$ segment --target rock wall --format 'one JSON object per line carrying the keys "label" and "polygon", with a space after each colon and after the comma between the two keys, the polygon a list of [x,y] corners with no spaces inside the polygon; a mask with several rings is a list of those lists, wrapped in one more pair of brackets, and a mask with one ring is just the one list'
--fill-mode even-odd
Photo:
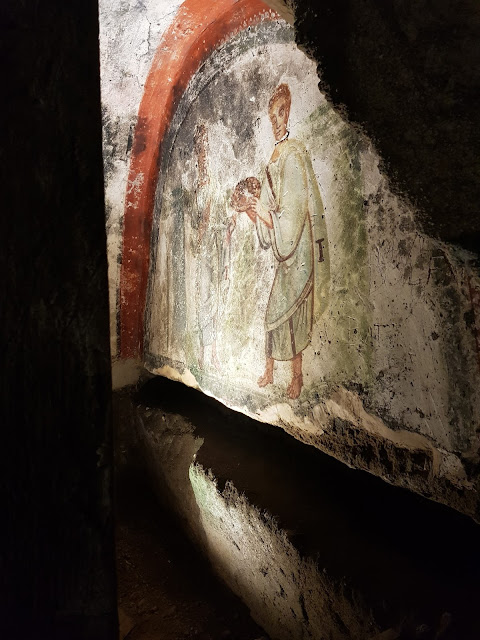
{"label": "rock wall", "polygon": [[136,394],[116,393],[114,397],[118,441],[127,465],[137,464],[146,469],[158,496],[176,513],[221,578],[247,604],[253,617],[271,637],[280,639],[313,638],[351,639],[414,638],[421,632],[429,638],[448,626],[448,634],[459,639],[477,637],[479,624],[477,615],[479,554],[477,546],[478,528],[470,519],[410,493],[394,489],[368,474],[354,471],[313,449],[291,439],[283,431],[247,418],[197,392],[159,377],[150,381]]}
{"label": "rock wall", "polygon": [[1,349],[3,365],[0,407],[2,431],[2,456],[0,489],[2,508],[0,563],[0,612],[2,637],[11,640],[42,638],[80,640],[112,640],[118,637],[116,601],[112,493],[111,398],[107,266],[105,244],[97,6],[95,1],[74,1],[67,4],[3,2],[0,8],[0,50],[6,64],[6,90],[2,103],[6,126],[1,143],[4,222],[0,255],[2,315]]}
{"label": "rock wall", "polygon": [[[195,21],[196,2],[185,2],[174,16],[162,2],[150,10],[147,3],[119,15],[104,1],[102,8],[102,84],[111,289],[112,333],[120,363],[133,353],[152,373],[178,379],[255,418],[276,425],[344,461],[446,503],[478,518],[480,335],[480,282],[477,257],[465,232],[453,233],[451,224],[431,225],[441,211],[429,167],[412,175],[406,151],[409,136],[420,136],[419,123],[409,130],[409,109],[400,109],[403,125],[395,147],[384,131],[397,109],[382,102],[382,130],[373,98],[361,100],[359,96],[386,81],[384,72],[368,83],[367,64],[372,52],[359,40],[359,63],[340,70],[333,64],[334,42],[326,37],[323,47],[309,26],[321,18],[308,4],[294,3],[295,29],[260,2],[224,2],[200,28]],[[412,63],[394,88],[403,87],[408,104],[408,89],[419,68]],[[331,23],[350,48],[355,37],[337,15]],[[190,55],[176,55],[175,42],[191,43]],[[296,40],[326,66],[320,68],[297,47]],[[473,201],[474,189],[461,188],[463,206]],[[392,16],[383,18],[383,39],[388,42]],[[387,51],[390,71],[395,50],[402,43],[393,41]],[[446,153],[440,149],[442,176],[449,172]],[[136,130],[134,112],[146,87]],[[118,317],[123,341],[119,350],[115,337]],[[432,98],[425,115],[442,109]],[[351,121],[369,117],[363,130]],[[407,37],[411,16],[401,22]],[[147,84],[145,74],[158,46]],[[413,49],[422,45],[412,30]],[[232,26],[241,9],[246,17]],[[462,133],[455,148],[467,144]],[[446,197],[452,209],[451,184]],[[362,89],[352,80],[363,77]],[[441,73],[452,75],[448,63]],[[462,247],[446,240],[462,240]]]}
{"label": "rock wall", "polygon": [[405,1],[380,4],[373,0],[312,3],[308,0],[293,0],[297,43],[314,57],[320,70],[320,88],[344,115],[361,126],[375,143],[392,187],[409,197],[418,220],[429,234],[478,253],[480,242],[480,220],[479,211],[480,181],[476,166],[480,143],[479,90],[480,86],[479,57],[480,14],[474,0]]}

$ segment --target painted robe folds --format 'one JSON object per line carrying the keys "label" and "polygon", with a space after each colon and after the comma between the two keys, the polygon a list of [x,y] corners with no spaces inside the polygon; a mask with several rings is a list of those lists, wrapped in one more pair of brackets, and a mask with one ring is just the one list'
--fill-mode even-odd
{"label": "painted robe folds", "polygon": [[259,241],[263,249],[272,248],[277,264],[274,279],[267,306],[265,320],[266,342],[266,355],[277,360],[289,360],[304,350],[310,342],[314,317],[318,319],[327,306],[330,271],[326,228],[322,201],[309,156],[305,148],[300,142],[287,139],[279,144],[276,161],[270,160],[263,179],[260,201],[271,213],[273,228],[269,229],[258,217],[256,224]]}

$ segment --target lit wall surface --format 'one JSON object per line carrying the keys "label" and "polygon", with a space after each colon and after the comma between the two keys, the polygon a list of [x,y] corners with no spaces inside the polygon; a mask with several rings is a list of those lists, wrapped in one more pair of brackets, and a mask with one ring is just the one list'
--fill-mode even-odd
{"label": "lit wall surface", "polygon": [[[153,61],[147,80],[144,64],[137,88],[131,79],[128,92],[134,90],[140,116],[125,138],[127,120],[113,133],[106,128],[106,146],[122,138],[126,146],[124,157],[113,150],[106,173],[110,220],[112,325],[118,359],[138,358],[150,372],[180,380],[259,420],[278,425],[299,439],[395,483],[417,490],[474,515],[477,509],[476,477],[470,463],[478,456],[480,281],[474,255],[427,235],[418,226],[413,207],[393,193],[371,140],[340,116],[319,90],[316,64],[295,46],[294,29],[260,2],[217,2],[210,16],[200,12],[196,2],[185,2],[164,29],[162,41],[157,21],[157,51],[149,40],[145,56]],[[105,63],[106,122],[114,121],[108,95],[108,77],[115,72]]]}

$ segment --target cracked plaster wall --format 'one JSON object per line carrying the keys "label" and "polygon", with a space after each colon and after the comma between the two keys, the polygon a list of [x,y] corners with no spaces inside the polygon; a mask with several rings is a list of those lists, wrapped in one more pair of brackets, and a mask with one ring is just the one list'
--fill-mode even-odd
{"label": "cracked plaster wall", "polygon": [[117,311],[119,272],[124,205],[132,138],[145,83],[159,41],[171,22],[181,4],[181,0],[134,0],[118,2],[110,0],[99,0],[100,22],[101,84],[103,122],[103,137],[107,239],[109,267],[111,349],[114,357],[117,353]]}
{"label": "cracked plaster wall", "polygon": [[[362,303],[370,320],[362,331],[362,340],[372,348],[367,375],[361,366],[346,367],[342,374],[318,379],[319,402],[288,403],[275,398],[257,407],[192,376],[188,369],[148,364],[154,371],[200,387],[235,408],[275,425],[355,466],[369,470],[390,481],[421,492],[477,517],[478,449],[479,408],[476,393],[478,386],[479,285],[476,255],[427,235],[421,226],[416,210],[388,179],[374,145],[353,126],[349,133],[357,139],[361,178],[362,211],[369,240],[365,266],[369,291]],[[111,303],[112,352],[116,354],[116,317],[123,207],[133,129],[145,79],[160,37],[171,21],[180,2],[113,4],[104,0],[101,5],[102,95],[104,114],[104,146]],[[335,115],[344,132],[351,126]],[[307,11],[303,5],[296,11]]]}

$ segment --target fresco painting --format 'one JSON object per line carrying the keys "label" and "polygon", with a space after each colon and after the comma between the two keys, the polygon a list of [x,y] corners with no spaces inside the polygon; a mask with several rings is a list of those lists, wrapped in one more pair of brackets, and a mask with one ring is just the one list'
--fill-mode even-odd
{"label": "fresco painting", "polygon": [[[275,274],[267,305],[265,320],[265,347],[266,359],[265,372],[258,380],[258,387],[264,387],[273,383],[274,361],[291,361],[292,377],[286,393],[292,400],[299,397],[303,384],[302,353],[311,341],[315,301],[320,311],[315,316],[316,321],[327,304],[329,283],[329,263],[327,237],[323,205],[309,156],[303,144],[289,138],[288,122],[291,105],[291,93],[287,84],[281,84],[276,88],[269,101],[268,110],[275,142],[275,147],[267,165],[258,196],[250,190],[235,198],[236,210],[246,212],[250,220],[255,224],[260,246],[264,249],[272,249],[276,261]],[[315,242],[318,246],[319,258],[315,257]]]}
{"label": "fresco painting", "polygon": [[[362,143],[351,134],[318,91],[315,66],[295,46],[290,27],[280,21],[260,26],[240,35],[212,57],[185,93],[177,123],[172,126],[169,150],[164,159],[165,178],[157,187],[153,237],[154,257],[152,261],[146,319],[146,363],[156,373],[166,365],[184,375],[187,370],[201,389],[233,404],[246,404],[252,412],[279,401],[310,401],[318,397],[325,379],[340,381],[349,374],[365,380],[369,370],[366,243],[358,147]],[[355,288],[345,286],[355,279]],[[355,218],[354,230],[347,228]]]}
{"label": "fresco painting", "polygon": [[[141,362],[151,373],[182,381],[259,420],[280,426],[293,436],[348,463],[451,504],[456,502],[459,490],[468,504],[473,491],[467,466],[478,459],[480,413],[479,278],[477,257],[424,231],[414,205],[392,189],[374,144],[320,93],[317,65],[296,47],[292,27],[254,0],[222,7],[214,2],[211,19],[184,6],[158,47],[137,118],[125,199],[119,303],[119,341],[121,358]],[[179,41],[185,55],[176,55]]]}
{"label": "fresco painting", "polygon": [[220,369],[216,350],[217,328],[220,300],[220,287],[224,266],[223,256],[224,250],[221,234],[223,221],[219,209],[220,190],[208,172],[207,159],[208,137],[205,125],[199,125],[196,130],[194,138],[194,151],[196,158],[198,171],[197,180],[194,191],[193,216],[196,233],[192,243],[192,253],[196,260],[195,281],[196,285],[195,298],[196,325],[198,329],[199,341],[198,361],[202,369],[204,365],[205,350],[210,346],[210,355],[211,363],[215,368]]}

